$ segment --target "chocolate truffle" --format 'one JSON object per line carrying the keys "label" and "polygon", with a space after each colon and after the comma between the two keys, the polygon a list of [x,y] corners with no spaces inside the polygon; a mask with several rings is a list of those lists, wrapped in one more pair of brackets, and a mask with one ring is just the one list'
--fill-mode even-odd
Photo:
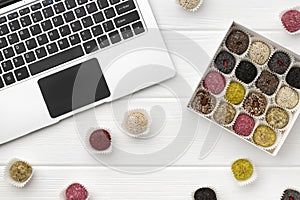
{"label": "chocolate truffle", "polygon": [[243,62],[240,62],[235,72],[236,77],[241,81],[247,84],[251,83],[255,78],[257,75],[257,70],[255,66],[250,62],[246,61],[241,61]]}
{"label": "chocolate truffle", "polygon": [[220,71],[225,74],[230,74],[234,68],[236,63],[236,61],[233,55],[225,51],[221,51],[217,56],[214,62],[215,63],[215,67]]}
{"label": "chocolate truffle", "polygon": [[259,77],[256,82],[256,87],[260,89],[264,94],[270,95],[274,94],[277,89],[277,88],[279,84],[279,80],[277,76],[267,71],[263,71]]}
{"label": "chocolate truffle", "polygon": [[78,183],[74,183],[72,184],[66,189],[65,194],[66,200],[87,200],[88,196],[88,192],[84,186]]}
{"label": "chocolate truffle", "polygon": [[245,94],[245,88],[240,83],[236,82],[231,82],[227,89],[226,94],[225,96],[226,100],[233,104],[237,105],[241,103],[243,101]]}
{"label": "chocolate truffle", "polygon": [[253,139],[255,143],[256,144],[263,147],[271,147],[276,141],[277,136],[276,135],[275,131],[269,127],[264,125],[261,125],[256,128],[254,132]]}
{"label": "chocolate truffle", "polygon": [[275,128],[280,129],[286,127],[289,121],[289,116],[287,112],[284,109],[276,107],[275,107],[268,109],[266,116],[266,120],[268,123],[270,125]]}
{"label": "chocolate truffle", "polygon": [[28,180],[31,176],[33,172],[33,170],[31,166],[27,163],[23,161],[16,161],[10,166],[9,170],[10,176],[13,180],[17,182],[22,183]]}
{"label": "chocolate truffle", "polygon": [[267,62],[267,61],[269,58],[271,52],[269,46],[263,42],[259,41],[254,41],[250,46],[249,52],[248,55],[251,60],[256,63],[260,65],[262,65]]}
{"label": "chocolate truffle", "polygon": [[204,80],[204,84],[203,82],[204,88],[205,88],[209,91],[214,94],[219,94],[224,90],[226,82],[224,76],[219,73],[215,72],[211,72],[207,74]]}
{"label": "chocolate truffle", "polygon": [[236,180],[240,181],[244,181],[250,179],[252,177],[254,170],[253,166],[249,160],[243,159],[239,159],[234,162],[231,167],[232,171],[233,174],[236,179]]}
{"label": "chocolate truffle", "polygon": [[255,122],[253,118],[245,114],[240,114],[237,118],[233,127],[233,129],[238,135],[245,136],[249,136],[252,132],[254,128],[255,124]]}
{"label": "chocolate truffle", "polygon": [[290,65],[291,64],[291,60],[289,56],[286,53],[282,52],[277,52],[275,53],[274,53],[268,63],[268,66],[271,71],[281,75],[285,73]]}
{"label": "chocolate truffle", "polygon": [[129,112],[126,118],[125,119],[125,123],[124,123],[127,130],[130,134],[138,135],[143,133],[147,130],[149,123],[148,117],[143,113],[138,111],[132,111],[134,112]]}
{"label": "chocolate truffle", "polygon": [[199,90],[196,94],[194,98],[191,103],[191,106],[194,110],[203,114],[207,114],[211,113],[214,110],[216,102],[215,96],[214,98],[209,92],[203,90]]}
{"label": "chocolate truffle", "polygon": [[194,192],[194,200],[217,200],[217,197],[215,191],[213,189],[205,187],[206,188],[200,188]]}
{"label": "chocolate truffle", "polygon": [[281,198],[281,200],[300,200],[300,193],[298,191],[290,189],[286,189],[288,190],[285,190]]}
{"label": "chocolate truffle", "polygon": [[297,92],[293,89],[287,86],[283,86],[278,92],[275,98],[276,103],[280,106],[284,108],[291,109],[295,108],[297,105],[299,101],[299,96]]}
{"label": "chocolate truffle", "polygon": [[231,32],[227,38],[226,42],[226,46],[230,51],[239,55],[245,53],[248,48],[249,44],[249,38],[247,34],[239,30],[235,30]]}
{"label": "chocolate truffle", "polygon": [[292,33],[293,33],[299,30],[300,28],[300,12],[297,10],[289,10],[282,15],[281,20],[282,23],[286,30]]}
{"label": "chocolate truffle", "polygon": [[243,104],[243,108],[249,113],[252,115],[257,116],[258,116],[262,115],[265,111],[267,106],[267,101],[265,97],[262,94],[253,92],[248,95]]}
{"label": "chocolate truffle", "polygon": [[200,4],[202,0],[179,0],[179,4],[184,8],[189,10],[197,8]]}
{"label": "chocolate truffle", "polygon": [[286,77],[286,81],[289,85],[298,89],[300,89],[300,67],[295,67],[291,68]]}
{"label": "chocolate truffle", "polygon": [[226,102],[222,102],[218,107],[215,113],[214,112],[214,117],[215,121],[219,123],[219,124],[226,125],[230,124],[233,120],[236,114],[236,111],[234,107],[228,103]]}
{"label": "chocolate truffle", "polygon": [[106,130],[102,129],[98,129],[100,130],[93,131],[89,138],[90,145],[96,150],[101,151],[103,151],[107,149],[111,146],[111,138],[110,133]]}

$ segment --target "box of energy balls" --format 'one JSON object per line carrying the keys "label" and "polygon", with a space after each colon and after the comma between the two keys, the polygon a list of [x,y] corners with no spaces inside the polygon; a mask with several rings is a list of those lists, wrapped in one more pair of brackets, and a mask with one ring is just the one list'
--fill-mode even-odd
{"label": "box of energy balls", "polygon": [[188,105],[189,109],[221,126],[235,135],[243,139],[264,151],[274,156],[277,154],[288,135],[299,114],[300,76],[300,56],[237,23],[233,22],[229,30],[217,51],[195,91]]}

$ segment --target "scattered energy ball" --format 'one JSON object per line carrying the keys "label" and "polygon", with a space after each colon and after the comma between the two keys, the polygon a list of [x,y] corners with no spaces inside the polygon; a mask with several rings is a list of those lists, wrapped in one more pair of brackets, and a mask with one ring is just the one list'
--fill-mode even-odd
{"label": "scattered energy ball", "polygon": [[135,109],[137,110],[132,110],[126,113],[123,124],[126,130],[130,135],[134,136],[138,136],[146,134],[149,130],[150,125],[151,121],[149,116],[147,112],[145,110],[139,109]]}

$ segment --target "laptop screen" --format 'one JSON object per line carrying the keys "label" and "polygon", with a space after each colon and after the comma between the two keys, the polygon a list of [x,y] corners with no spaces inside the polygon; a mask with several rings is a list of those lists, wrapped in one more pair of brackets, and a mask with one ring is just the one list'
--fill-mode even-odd
{"label": "laptop screen", "polygon": [[0,0],[0,8],[2,8],[17,2],[22,0]]}

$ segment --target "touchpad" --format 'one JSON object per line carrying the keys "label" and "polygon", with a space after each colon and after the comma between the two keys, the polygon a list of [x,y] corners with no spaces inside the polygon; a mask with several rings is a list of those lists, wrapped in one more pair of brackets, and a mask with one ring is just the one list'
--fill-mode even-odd
{"label": "touchpad", "polygon": [[51,75],[46,77],[39,80],[38,83],[46,104],[49,112],[52,118],[55,118],[62,115],[87,105],[106,98],[110,96],[110,92],[104,76],[102,72],[99,64],[97,59],[92,59]]}

